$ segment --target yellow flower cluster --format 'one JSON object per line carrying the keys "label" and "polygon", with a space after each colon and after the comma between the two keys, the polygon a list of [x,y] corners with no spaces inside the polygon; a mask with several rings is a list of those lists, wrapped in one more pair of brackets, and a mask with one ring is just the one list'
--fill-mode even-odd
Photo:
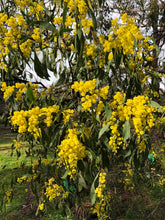
{"label": "yellow flower cluster", "polygon": [[[65,2],[68,2],[68,6],[67,4],[68,10],[68,15],[65,22],[66,27],[69,26],[75,27],[76,28],[75,21],[75,13],[79,12],[79,18],[81,22],[82,28],[83,33],[85,34],[89,34],[90,28],[91,27],[93,27],[93,23],[92,20],[87,18],[88,8],[85,0],[65,0]],[[89,7],[91,7],[90,2],[88,2]],[[74,33],[76,33],[76,29],[75,29]]]}
{"label": "yellow flower cluster", "polygon": [[96,213],[97,214],[98,220],[104,220],[110,217],[110,211],[111,209],[110,204],[111,200],[111,196],[109,192],[108,191],[104,197],[104,200],[103,200],[96,202],[93,208],[93,213]]}
{"label": "yellow flower cluster", "polygon": [[40,3],[34,2],[33,3],[29,8],[30,8],[30,9],[28,13],[30,15],[35,15],[38,22],[40,20],[40,16],[42,19],[44,16],[44,9],[42,5],[42,1],[38,2]]}
{"label": "yellow flower cluster", "polygon": [[34,84],[30,82],[28,84],[20,83],[16,83],[15,85],[11,86],[7,86],[6,82],[2,82],[1,85],[1,91],[5,92],[4,93],[3,98],[6,99],[10,96],[16,91],[16,96],[15,100],[17,101],[21,100],[22,95],[26,92],[28,87],[30,86],[31,87],[33,91],[33,93],[34,97],[37,93],[38,88],[39,88],[37,84]]}
{"label": "yellow flower cluster", "polygon": [[[135,25],[134,20],[133,18],[129,18],[127,14],[125,13],[121,16],[122,25],[118,25],[118,18],[115,18],[112,22],[112,27],[107,39],[102,35],[98,36],[100,43],[102,46],[101,47],[104,52],[105,53],[109,53],[108,57],[109,61],[113,59],[113,52],[114,48],[117,53],[122,53],[129,56],[127,65],[129,65],[130,73],[132,77],[135,73],[138,74],[139,82],[148,84],[149,74],[148,66],[144,67],[145,60],[146,61],[152,61],[152,51],[155,47],[149,43],[149,39],[148,37],[144,38],[144,37],[141,33],[139,28]],[[104,63],[104,59],[103,58],[103,63],[100,61],[101,62],[100,67],[103,67]],[[125,67],[125,63],[121,64],[123,68]],[[135,41],[137,45],[137,47],[135,47],[135,46]],[[142,67],[143,65],[143,69],[142,71]],[[143,70],[145,69],[146,71]]]}
{"label": "yellow flower cluster", "polygon": [[39,209],[42,211],[44,208],[44,203],[42,203],[39,205]]}
{"label": "yellow flower cluster", "polygon": [[[83,110],[88,111],[91,109],[92,105],[92,104],[96,104],[100,97],[104,99],[107,99],[109,87],[110,86],[106,86],[98,90],[99,89],[95,89],[96,85],[96,79],[95,79],[84,82],[83,81],[77,82],[77,81],[70,87],[76,92],[80,92],[82,97],[81,99],[82,103]],[[96,110],[98,113],[99,115],[103,109],[104,106],[102,101],[99,101],[99,103]],[[89,95],[87,94],[88,92],[89,94]]]}
{"label": "yellow flower cluster", "polygon": [[[0,13],[0,27],[1,25],[0,34],[1,38],[0,45],[0,68],[6,69],[4,70],[7,71],[7,64],[5,64],[5,62],[3,58],[10,53],[9,47],[14,50],[18,50],[19,47],[23,54],[23,56],[28,59],[31,53],[33,40],[26,38],[25,36],[32,36],[36,43],[41,42],[42,38],[42,36],[39,32],[38,28],[34,28],[33,35],[32,33],[31,27],[29,28],[26,20],[22,14],[22,13],[25,9],[29,16],[37,17],[35,18],[38,20],[44,16],[44,12],[43,3],[42,1],[38,2],[36,2],[29,0],[21,1],[23,0],[16,0],[14,1],[17,7],[17,14],[13,16],[8,16],[8,15],[4,13]],[[24,41],[22,40],[22,36],[24,36]]]}
{"label": "yellow flower cluster", "polygon": [[56,197],[60,197],[62,192],[63,192],[63,187],[61,186],[56,185],[58,184],[54,184],[52,183],[56,180],[54,178],[50,178],[52,179],[48,179],[50,180],[44,184],[48,187],[46,187],[46,191],[45,194],[48,199],[49,197],[49,201],[53,201],[51,200],[58,198]]}
{"label": "yellow flower cluster", "polygon": [[19,178],[17,178],[17,182],[21,184],[23,181],[31,182],[31,181],[36,179],[37,177],[37,175],[35,174],[32,176],[27,177],[29,176],[23,176]]}
{"label": "yellow flower cluster", "polygon": [[29,132],[33,134],[36,140],[41,134],[41,131],[39,127],[39,121],[44,119],[45,117],[44,122],[47,126],[48,127],[51,125],[53,118],[52,114],[54,113],[58,113],[59,111],[59,106],[53,105],[54,106],[50,106],[47,108],[41,108],[41,109],[38,107],[32,108],[31,110],[27,111],[22,111],[24,110],[14,112],[13,116],[11,116],[11,123],[14,127],[18,126],[18,132],[21,133]]}
{"label": "yellow flower cluster", "polygon": [[106,186],[106,173],[105,172],[101,172],[99,176],[99,185],[96,189],[95,192],[97,196],[99,199],[103,199],[104,197],[103,193]]}
{"label": "yellow flower cluster", "polygon": [[124,108],[123,111],[125,118],[130,120],[130,122],[132,121],[136,132],[138,136],[142,135],[146,132],[144,131],[148,131],[154,126],[157,119],[156,115],[154,113],[159,111],[158,109],[149,104],[149,98],[145,96],[141,95],[143,96],[138,96],[133,98],[132,100],[130,99],[128,99]]}
{"label": "yellow flower cluster", "polygon": [[110,125],[112,136],[110,137],[109,144],[111,147],[112,152],[115,154],[117,153],[117,151],[123,143],[123,138],[119,132],[118,129],[118,125],[116,124],[115,123],[112,119],[111,117],[110,123],[111,127]]}
{"label": "yellow flower cluster", "polygon": [[91,56],[93,60],[94,58],[95,60],[95,58],[97,55],[96,51],[96,47],[95,44],[91,44],[87,46],[86,52],[87,56]]}
{"label": "yellow flower cluster", "polygon": [[27,177],[25,176],[21,176],[23,177],[17,178],[17,182],[21,184],[21,183],[27,179]]}
{"label": "yellow flower cluster", "polygon": [[18,8],[22,11],[26,8],[28,8],[28,14],[31,15],[35,15],[38,21],[39,21],[39,18],[44,16],[43,12],[44,10],[43,6],[43,2],[42,1],[38,1],[38,3],[30,0],[14,0],[14,1]]}
{"label": "yellow flower cluster", "polygon": [[30,6],[31,2],[31,0],[14,0],[15,4],[22,10],[24,10],[25,7]]}
{"label": "yellow flower cluster", "polygon": [[23,145],[22,141],[13,140],[15,147],[16,150],[20,149]]}
{"label": "yellow flower cluster", "polygon": [[77,9],[78,9],[81,16],[85,17],[85,16],[87,13],[87,9],[88,9],[86,4],[84,0],[65,0],[65,2],[68,2],[68,5],[67,5],[70,12],[74,13],[77,7]]}
{"label": "yellow flower cluster", "polygon": [[[0,13],[0,27],[1,25],[0,33],[1,37],[0,46],[0,67],[5,69],[7,72],[7,67],[3,60],[3,56],[4,57],[11,52],[10,51],[8,47],[9,46],[13,49],[17,49],[18,47],[18,45],[20,45],[22,49],[20,50],[24,50],[23,49],[24,44],[19,43],[22,34],[27,34],[27,25],[25,20],[22,15],[18,14],[14,17],[12,16],[8,17],[7,14],[3,13]],[[28,49],[31,51],[31,48]]]}
{"label": "yellow flower cluster", "polygon": [[125,164],[126,170],[121,171],[125,174],[125,176],[123,181],[124,185],[124,190],[128,190],[130,191],[134,189],[135,185],[134,186],[133,176],[134,172],[133,174],[133,169],[132,169],[130,164],[125,163],[124,166]]}
{"label": "yellow flower cluster", "polygon": [[111,147],[112,152],[115,154],[117,153],[117,151],[123,143],[123,138],[118,129],[119,127],[118,122],[117,124],[117,119],[119,119],[121,121],[125,120],[125,117],[123,120],[123,105],[125,97],[125,94],[123,94],[119,92],[117,92],[114,96],[114,100],[110,105],[113,111],[110,119],[109,122],[112,135],[110,138],[109,144]]}
{"label": "yellow flower cluster", "polygon": [[69,171],[68,175],[70,175],[72,179],[77,172],[77,163],[80,159],[81,160],[87,156],[88,152],[80,141],[79,142],[77,135],[78,137],[79,132],[75,129],[68,129],[68,133],[66,137],[61,143],[58,147],[59,151],[58,155],[59,157],[59,163],[61,163],[65,165],[66,169],[69,169]]}
{"label": "yellow flower cluster", "polygon": [[77,82],[78,81],[74,82],[74,83],[71,87],[71,89],[74,89],[76,93],[77,92],[80,92],[81,94],[81,96],[85,96],[88,91],[93,91],[95,89],[96,85],[96,79],[92,79],[94,80],[91,80],[84,82],[83,81]]}
{"label": "yellow flower cluster", "polygon": [[[139,41],[143,39],[143,37],[141,33],[139,28],[134,24],[134,19],[128,17],[128,16],[126,13],[122,15],[121,19],[123,23],[123,25],[119,27],[117,18],[112,21],[112,28],[111,32],[108,37],[108,41],[104,39],[103,47],[105,52],[112,52],[113,47],[114,48],[118,48],[118,50],[120,53],[123,49],[123,53],[127,55],[133,54],[134,52],[134,40]],[[133,37],[134,35],[134,38]]]}
{"label": "yellow flower cluster", "polygon": [[[52,176],[52,178],[48,180],[49,181],[45,183],[46,187],[46,191],[45,193],[46,197],[50,200],[48,201],[51,201],[60,197],[65,198],[67,198],[69,194],[69,192],[67,191],[65,192],[62,186],[59,186],[59,185],[55,183],[55,180]],[[41,207],[42,209],[42,206]]]}
{"label": "yellow flower cluster", "polygon": [[11,189],[5,192],[6,196],[3,198],[8,200],[7,201],[9,204],[11,202],[11,198],[13,191],[13,189]]}
{"label": "yellow flower cluster", "polygon": [[2,82],[1,85],[1,91],[3,91],[4,92],[3,97],[5,99],[6,99],[14,93],[14,91],[15,87],[13,86],[8,86],[7,87],[6,82]]}
{"label": "yellow flower cluster", "polygon": [[33,30],[33,34],[31,36],[35,41],[35,42],[39,43],[42,42],[43,36],[40,32],[40,28],[36,28],[36,26]]}
{"label": "yellow flower cluster", "polygon": [[32,44],[32,40],[28,39],[28,40],[24,42],[21,44],[20,45],[20,49],[22,52],[25,58],[29,58],[29,57],[31,53]]}
{"label": "yellow flower cluster", "polygon": [[89,34],[91,26],[92,27],[93,27],[93,23],[92,20],[90,20],[86,18],[82,19],[81,18],[81,23],[83,28],[83,32],[86,34]]}
{"label": "yellow flower cluster", "polygon": [[22,94],[24,94],[27,90],[27,86],[23,83],[16,83],[15,86],[16,90],[17,88],[18,90],[16,94],[16,98],[15,99],[16,101],[21,100]]}
{"label": "yellow flower cluster", "polygon": [[[105,195],[106,179],[106,174],[105,172],[101,172],[99,176],[99,185],[96,189],[95,192],[97,196],[98,200],[95,204],[93,208],[93,213],[96,213],[98,217],[99,220],[103,220],[107,218],[110,214],[108,210],[110,203],[110,199],[111,199],[110,193],[106,193]],[[108,211],[108,214],[107,212]]]}
{"label": "yellow flower cluster", "polygon": [[148,97],[143,95],[135,97],[132,99],[128,99],[125,103],[125,94],[118,92],[117,92],[114,97],[114,101],[110,104],[110,106],[112,110],[112,114],[110,119],[109,122],[112,135],[110,138],[109,145],[111,146],[112,152],[117,153],[117,151],[123,143],[123,139],[122,135],[120,131],[121,124],[118,123],[122,121],[123,127],[125,122],[127,119],[137,135],[138,139],[139,149],[142,153],[145,149],[146,140],[141,141],[141,136],[145,133],[150,131],[150,130],[155,124],[157,120],[157,115],[154,113],[159,112],[159,110],[151,105]]}
{"label": "yellow flower cluster", "polygon": [[64,123],[65,125],[68,121],[69,123],[70,116],[71,118],[74,114],[74,110],[68,109],[66,110],[65,110],[61,113],[63,113],[63,117]]}

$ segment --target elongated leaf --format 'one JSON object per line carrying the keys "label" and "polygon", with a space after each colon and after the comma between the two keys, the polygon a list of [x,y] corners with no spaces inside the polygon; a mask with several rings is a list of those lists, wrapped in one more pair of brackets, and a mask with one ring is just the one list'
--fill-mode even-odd
{"label": "elongated leaf", "polygon": [[99,133],[98,138],[99,140],[103,134],[108,130],[110,125],[108,124],[107,124],[102,128],[101,129]]}
{"label": "elongated leaf", "polygon": [[105,111],[106,115],[108,121],[109,120],[112,114],[111,108],[110,107],[108,103],[106,103],[105,107]]}
{"label": "elongated leaf", "polygon": [[82,173],[79,173],[78,186],[78,192],[81,192],[83,188],[87,188],[86,182],[85,181],[82,175],[80,174]]}
{"label": "elongated leaf", "polygon": [[67,178],[69,171],[69,167],[65,172],[63,176],[62,175],[61,179],[66,179],[66,176]]}
{"label": "elongated leaf", "polygon": [[125,154],[124,158],[125,156],[125,158],[130,156],[131,154],[131,150],[130,150]]}
{"label": "elongated leaf", "polygon": [[137,48],[137,42],[133,34],[131,34],[134,42],[134,49]]}
{"label": "elongated leaf", "polygon": [[49,74],[48,74],[46,65],[46,61],[45,58],[43,63],[42,64],[38,58],[37,54],[35,52],[34,61],[34,69],[36,73],[40,78],[47,79],[49,78]]}
{"label": "elongated leaf", "polygon": [[123,130],[123,134],[124,142],[126,142],[126,141],[130,136],[130,127],[129,120],[126,120],[124,126]]}
{"label": "elongated leaf", "polygon": [[56,28],[51,24],[49,22],[45,21],[41,21],[40,24],[40,28],[46,30],[44,29],[52,31],[53,32],[57,32]]}
{"label": "elongated leaf", "polygon": [[109,144],[109,140],[106,136],[103,142],[109,151],[111,148]]}
{"label": "elongated leaf", "polygon": [[90,196],[92,205],[95,203],[96,199],[95,186],[96,185],[94,185],[96,180],[97,180],[99,173],[98,173],[95,178],[92,184],[90,192]]}
{"label": "elongated leaf", "polygon": [[163,112],[161,107],[158,103],[154,101],[150,101],[150,105],[151,105],[156,108],[161,112]]}
{"label": "elongated leaf", "polygon": [[34,101],[34,97],[32,88],[30,86],[27,90],[27,91],[26,95],[30,102]]}

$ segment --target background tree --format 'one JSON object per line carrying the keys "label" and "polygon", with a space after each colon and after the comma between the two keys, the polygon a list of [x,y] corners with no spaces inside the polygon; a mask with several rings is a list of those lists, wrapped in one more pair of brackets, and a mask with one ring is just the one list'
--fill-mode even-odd
{"label": "background tree", "polygon": [[158,56],[161,53],[163,53],[163,47],[165,43],[165,2],[160,0],[149,0],[151,1],[145,0],[137,0],[129,2],[130,1],[121,0],[112,1],[114,2],[110,4],[110,6],[112,11],[116,9],[119,13],[126,12],[131,16],[134,16],[136,20],[137,25],[139,26],[144,34],[144,35],[152,37],[154,39],[156,47],[153,51],[153,56],[154,58],[152,62],[153,72],[153,74],[157,74],[157,78],[152,78],[152,86],[155,91],[159,92],[160,84],[160,78],[159,74],[163,74],[164,76],[164,68],[162,64],[162,59],[159,59]]}

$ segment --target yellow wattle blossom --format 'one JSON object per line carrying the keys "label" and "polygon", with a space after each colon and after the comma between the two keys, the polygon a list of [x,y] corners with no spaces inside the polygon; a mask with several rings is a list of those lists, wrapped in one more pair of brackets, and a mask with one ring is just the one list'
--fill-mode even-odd
{"label": "yellow wattle blossom", "polygon": [[45,195],[49,200],[50,201],[54,200],[55,199],[62,198],[64,199],[68,197],[69,196],[69,192],[64,190],[62,186],[55,183],[55,179],[53,177],[49,179],[47,183],[46,181],[45,184],[46,188]]}
{"label": "yellow wattle blossom", "polygon": [[105,172],[101,172],[99,176],[99,185],[96,189],[95,192],[97,196],[99,199],[103,199],[104,196],[103,193],[106,186],[106,173]]}
{"label": "yellow wattle blossom", "polygon": [[5,192],[7,201],[9,204],[11,201],[11,197],[13,190],[11,189]]}
{"label": "yellow wattle blossom", "polygon": [[78,81],[74,82],[74,83],[71,87],[71,89],[74,89],[76,93],[77,92],[79,91],[81,94],[81,96],[85,96],[88,91],[91,91],[95,89],[96,85],[96,79],[92,79],[94,80],[91,80],[84,82],[83,81],[77,82]]}
{"label": "yellow wattle blossom", "polygon": [[68,129],[67,135],[66,137],[61,143],[58,147],[59,151],[58,155],[59,157],[59,163],[64,165],[69,171],[68,175],[70,175],[72,179],[77,172],[77,163],[80,159],[81,160],[87,156],[88,152],[83,145],[78,139],[78,136],[79,132],[75,129]]}
{"label": "yellow wattle blossom", "polygon": [[97,111],[99,115],[103,109],[103,104],[100,100],[99,102],[99,98],[107,99],[109,88],[109,86],[105,86],[105,87],[99,89],[95,89],[96,85],[96,79],[95,79],[84,82],[83,81],[77,82],[77,81],[70,87],[76,92],[80,92],[82,97],[81,99],[82,103],[82,106],[83,110],[87,111],[91,110],[92,105],[94,104],[99,105],[96,107],[96,111]]}
{"label": "yellow wattle blossom", "polygon": [[25,176],[21,176],[23,177],[17,178],[17,182],[20,183],[21,183],[27,179],[27,177]]}
{"label": "yellow wattle blossom", "polygon": [[32,40],[28,39],[28,40],[21,44],[20,45],[20,49],[22,52],[25,58],[29,58],[30,54],[31,54],[32,44]]}
{"label": "yellow wattle blossom", "polygon": [[130,164],[126,163],[124,164],[126,168],[126,169],[122,171],[125,175],[123,182],[124,184],[124,189],[127,190],[132,191],[134,189],[135,185],[134,186],[133,176],[134,174],[133,169],[132,169]]}
{"label": "yellow wattle blossom", "polygon": [[26,93],[27,89],[27,85],[23,83],[16,83],[15,86],[16,90],[17,89],[19,90],[17,91],[15,100],[18,100],[16,101],[21,100],[21,98],[25,91]]}
{"label": "yellow wattle blossom", "polygon": [[33,95],[34,97],[37,96],[37,92],[39,87],[37,84],[34,84],[30,82],[26,84],[22,83],[16,83],[15,85],[11,86],[7,86],[6,82],[1,82],[1,90],[2,92],[3,90],[4,94],[3,98],[6,99],[13,94],[16,94],[15,100],[18,101],[20,101],[22,97],[22,95],[26,93],[29,86],[30,87],[32,88]]}
{"label": "yellow wattle blossom", "polygon": [[[142,142],[141,137],[146,133],[150,132],[151,128],[155,126],[156,121],[158,120],[158,116],[157,113],[160,112],[159,109],[156,108],[151,105],[148,97],[143,95],[139,96],[135,96],[133,99],[129,99],[125,100],[125,94],[123,93],[117,92],[114,96],[114,101],[111,102],[110,105],[112,112],[112,114],[108,122],[106,122],[110,124],[111,136],[109,142],[109,144],[113,153],[116,154],[121,146],[123,146],[123,150],[125,148],[124,139],[123,140],[123,135],[121,132],[121,126],[120,122],[124,125],[125,121],[128,120],[130,125],[134,131],[134,132],[137,136],[137,142],[140,153],[144,152],[147,144],[146,139],[145,141],[144,137]],[[103,127],[105,124],[107,123],[103,123]],[[161,108],[162,110],[163,112],[163,108]]]}
{"label": "yellow wattle blossom", "polygon": [[42,5],[42,1],[40,1],[39,4],[37,2],[33,2],[33,4],[29,6],[30,10],[28,12],[29,15],[35,15],[38,21],[39,21],[41,16],[41,19],[44,15],[44,9]]}
{"label": "yellow wattle blossom", "polygon": [[5,99],[6,99],[14,93],[14,91],[15,87],[13,86],[7,86],[6,82],[2,82],[1,85],[1,91],[4,92],[3,97]]}
{"label": "yellow wattle blossom", "polygon": [[65,125],[68,121],[69,123],[70,116],[71,118],[74,114],[74,110],[68,109],[66,110],[65,110],[61,113],[63,113],[63,117],[64,123]]}
{"label": "yellow wattle blossom", "polygon": [[41,33],[40,32],[40,28],[35,27],[33,30],[33,34],[30,36],[36,41],[34,42],[40,43],[41,42],[43,37]]}
{"label": "yellow wattle blossom", "polygon": [[99,180],[99,184],[97,188],[95,190],[97,200],[95,204],[94,205],[93,209],[93,213],[96,213],[99,220],[103,220],[107,218],[110,214],[107,208],[109,208],[110,201],[111,197],[109,192],[105,192],[106,184],[106,174],[103,170],[101,173],[100,171]]}
{"label": "yellow wattle blossom", "polygon": [[33,134],[36,140],[41,134],[41,130],[39,126],[40,121],[43,120],[43,116],[45,117],[44,122],[49,128],[53,120],[53,118],[52,114],[55,113],[57,114],[59,111],[59,106],[53,105],[54,106],[50,106],[47,108],[41,108],[41,110],[38,106],[28,111],[22,111],[24,110],[14,112],[13,116],[11,116],[11,124],[15,127],[19,126],[18,127],[18,132],[21,133],[29,132]]}
{"label": "yellow wattle blossom", "polygon": [[42,203],[39,205],[39,209],[42,211],[44,208],[44,203]]}

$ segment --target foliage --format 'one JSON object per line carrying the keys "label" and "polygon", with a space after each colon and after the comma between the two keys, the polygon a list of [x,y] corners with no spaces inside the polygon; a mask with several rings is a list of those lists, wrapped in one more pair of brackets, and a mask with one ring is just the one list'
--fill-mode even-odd
{"label": "foliage", "polygon": [[[95,213],[99,219],[110,219],[113,214],[111,203],[113,199],[113,186],[109,174],[114,170],[119,174],[115,181],[125,191],[133,190],[139,177],[154,168],[155,172],[164,169],[162,153],[164,150],[163,146],[156,146],[151,142],[155,129],[159,134],[165,127],[165,108],[151,99],[158,94],[151,89],[150,77],[160,80],[162,75],[158,74],[152,68],[152,58],[154,47],[152,40],[142,35],[140,29],[134,24],[134,18],[130,18],[126,13],[122,14],[120,26],[118,19],[112,20],[112,26],[107,35],[100,34],[94,9],[91,1],[83,0],[50,1],[48,5],[42,1],[28,1],[15,0],[9,8],[16,7],[16,15],[2,7],[0,18],[1,27],[0,32],[1,39],[0,43],[1,85],[2,96],[8,104],[10,113],[9,120],[14,129],[19,133],[13,147],[21,158],[21,149],[25,150],[27,157],[32,157],[30,168],[21,176],[17,178],[17,183],[22,184],[26,182],[30,184],[32,192],[35,194],[38,207],[35,214],[41,213],[50,214],[56,211],[68,217],[81,217],[86,218]],[[55,84],[46,89],[30,82],[26,83],[27,77],[24,73],[26,65],[30,65],[32,61],[35,73],[42,79],[49,79],[49,70],[60,78]],[[160,175],[159,183],[164,184],[164,176]],[[24,141],[28,141],[28,147],[24,147]],[[101,5],[101,1],[98,1],[98,9]],[[12,83],[18,80],[22,82]]]}

